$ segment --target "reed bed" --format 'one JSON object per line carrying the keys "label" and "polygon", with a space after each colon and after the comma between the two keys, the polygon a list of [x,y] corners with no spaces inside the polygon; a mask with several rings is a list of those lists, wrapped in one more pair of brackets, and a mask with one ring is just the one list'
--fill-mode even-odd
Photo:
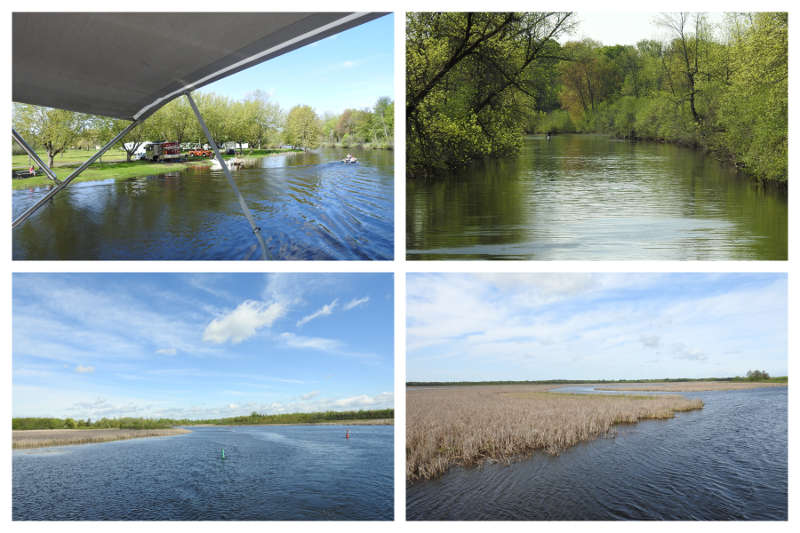
{"label": "reed bed", "polygon": [[609,385],[595,386],[595,390],[616,391],[643,391],[666,392],[693,392],[712,391],[741,390],[768,387],[787,387],[787,382],[739,382],[710,381],[706,382],[676,382],[632,384]]}
{"label": "reed bed", "polygon": [[166,436],[190,433],[190,431],[182,428],[168,428],[164,429],[143,429],[139,430],[127,429],[75,429],[31,430],[16,430],[12,432],[12,448],[19,449],[95,443],[137,438]]}
{"label": "reed bed", "polygon": [[581,442],[611,435],[615,424],[632,424],[641,420],[673,418],[675,412],[702,409],[702,401],[675,395],[654,396],[566,394],[547,392],[554,385],[512,385],[508,386],[472,386],[407,390],[407,480],[411,482],[440,476],[453,465],[472,466],[488,460],[507,462],[530,455],[538,450],[554,455]]}

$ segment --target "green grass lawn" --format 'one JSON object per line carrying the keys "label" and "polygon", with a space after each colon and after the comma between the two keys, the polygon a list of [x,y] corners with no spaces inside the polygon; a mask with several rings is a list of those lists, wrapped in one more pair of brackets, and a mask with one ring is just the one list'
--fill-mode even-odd
{"label": "green grass lawn", "polygon": [[[109,179],[121,179],[166,173],[197,165],[210,165],[211,159],[192,160],[179,163],[153,163],[145,161],[125,161],[125,152],[120,150],[111,150],[102,157],[102,163],[96,162],[80,174],[73,182],[95,181]],[[65,152],[62,162],[57,156],[53,170],[58,178],[63,180],[67,177],[82,163],[95,153],[91,151],[74,150]],[[23,189],[52,184],[51,180],[43,174],[30,178],[12,180],[12,189]],[[243,150],[242,157],[256,157],[285,152],[298,151],[302,150],[279,149]],[[16,156],[12,158],[13,169],[28,169],[28,156]],[[237,156],[224,156],[228,159]],[[17,164],[18,158],[21,163]]]}
{"label": "green grass lawn", "polygon": [[[97,150],[69,150],[59,154],[54,159],[54,167],[65,165],[73,165],[82,163],[94,154]],[[123,150],[116,148],[112,148],[105,153],[102,158],[103,162],[126,161],[126,154]],[[12,168],[15,170],[29,168],[30,160],[26,153],[22,155],[12,155]],[[36,153],[46,165],[50,162],[46,152],[41,150]]]}
{"label": "green grass lawn", "polygon": [[[134,177],[161,174],[183,169],[195,165],[208,165],[211,161],[205,160],[180,163],[151,163],[144,161],[140,161],[113,163],[94,164],[82,172],[72,183],[110,179],[125,179]],[[32,178],[12,180],[12,189],[23,189],[52,184],[53,182],[45,175],[38,175]],[[54,168],[57,178],[64,180],[79,164],[74,164],[68,167],[64,166]]]}

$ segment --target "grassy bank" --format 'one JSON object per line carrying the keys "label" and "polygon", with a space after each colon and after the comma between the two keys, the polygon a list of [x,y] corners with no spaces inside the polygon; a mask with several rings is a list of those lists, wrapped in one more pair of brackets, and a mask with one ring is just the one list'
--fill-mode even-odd
{"label": "grassy bank", "polygon": [[169,428],[165,429],[143,429],[139,430],[125,429],[59,429],[37,430],[18,430],[12,431],[12,448],[19,449],[97,443],[138,438],[167,436],[190,433],[189,430],[177,428]]}
{"label": "grassy bank", "polygon": [[683,382],[661,383],[639,384],[608,386],[607,385],[595,387],[597,390],[606,391],[646,391],[669,392],[692,392],[711,391],[742,390],[769,387],[786,387],[789,382],[763,381],[709,381],[705,382]]}
{"label": "grassy bank", "polygon": [[[110,162],[120,157],[118,154],[103,157],[103,163],[96,162],[84,171],[72,183],[113,179],[126,179],[143,176],[164,174],[185,169],[192,166],[210,166],[213,159],[200,159],[174,163],[154,163],[146,161],[125,161],[124,151],[121,160],[116,162]],[[71,151],[64,159],[56,164],[53,169],[59,179],[65,179],[79,166],[95,152]],[[25,189],[52,185],[53,183],[47,176],[42,174],[31,178],[12,180],[12,189]],[[246,149],[236,155],[224,156],[225,160],[236,157],[255,158],[289,152],[297,152],[302,151],[295,149]],[[13,168],[18,168],[15,159],[24,157],[24,164],[18,165],[20,169],[27,168],[27,156],[14,156]],[[80,157],[76,156],[73,152],[79,152]]]}
{"label": "grassy bank", "polygon": [[703,402],[678,396],[591,395],[548,393],[555,385],[517,385],[512,386],[481,386],[407,390],[407,480],[413,481],[438,477],[453,465],[472,466],[487,460],[510,461],[540,451],[553,455],[579,443],[612,434],[614,424],[635,423],[642,420],[672,418],[676,412],[703,408]]}
{"label": "grassy bank", "polygon": [[[142,161],[94,164],[81,173],[72,183],[113,179],[126,179],[136,177],[162,174],[182,170],[191,166],[210,166],[210,160],[199,160],[179,163],[153,163]],[[45,174],[30,178],[12,180],[12,189],[26,189],[34,187],[48,186],[54,184]],[[79,165],[57,167],[53,169],[59,179],[66,179]]]}

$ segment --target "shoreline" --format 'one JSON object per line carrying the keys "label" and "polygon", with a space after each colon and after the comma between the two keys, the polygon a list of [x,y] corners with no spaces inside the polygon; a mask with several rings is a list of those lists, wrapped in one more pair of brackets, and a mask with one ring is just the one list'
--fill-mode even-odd
{"label": "shoreline", "polygon": [[172,436],[191,433],[190,430],[179,428],[166,428],[164,429],[143,429],[139,430],[129,429],[64,429],[12,430],[12,449],[30,449],[48,447],[90,444],[142,438]]}
{"label": "shoreline", "polygon": [[309,423],[281,424],[239,424],[235,425],[227,424],[220,425],[212,424],[204,424],[190,425],[172,428],[154,429],[52,429],[12,430],[12,449],[31,449],[47,447],[65,446],[100,443],[141,438],[172,436],[191,433],[193,427],[205,427],[302,426],[330,426],[334,425],[345,426],[394,426],[394,419],[356,419],[356,420]]}
{"label": "shoreline", "polygon": [[[172,163],[150,163],[138,161],[119,161],[101,164],[97,163],[90,166],[70,183],[70,184],[112,179],[119,180],[155,175],[160,175],[193,167],[210,167],[215,158],[209,158]],[[12,190],[35,189],[56,186],[44,173],[34,177],[23,179],[12,179]],[[298,152],[298,150],[283,150],[263,154],[223,156],[226,160],[234,158],[251,159],[256,159]],[[60,180],[67,178],[80,164],[61,165],[57,165],[52,169]]]}
{"label": "shoreline", "polygon": [[[736,161],[732,154],[714,150],[695,143],[689,143],[663,138],[637,137],[621,137],[609,132],[560,132],[553,135],[599,135],[631,143],[648,143],[677,146],[699,152],[713,159],[726,167],[735,171],[737,175],[761,186],[772,187],[784,192],[788,191],[788,177],[784,179],[764,178],[753,173]],[[543,136],[547,133],[526,132],[523,136]]]}

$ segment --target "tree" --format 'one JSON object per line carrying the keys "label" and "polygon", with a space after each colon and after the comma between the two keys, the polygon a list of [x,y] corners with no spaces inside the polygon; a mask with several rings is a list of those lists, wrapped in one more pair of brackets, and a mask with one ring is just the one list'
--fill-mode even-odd
{"label": "tree", "polygon": [[285,118],[279,105],[269,101],[269,96],[263,91],[257,90],[248,94],[245,98],[241,109],[242,115],[245,119],[241,127],[242,135],[241,139],[246,141],[252,146],[256,146],[260,149],[264,145],[269,143],[283,126]]}
{"label": "tree", "polygon": [[286,122],[285,133],[286,142],[291,145],[296,147],[300,147],[304,150],[312,149],[318,146],[322,130],[320,120],[312,108],[306,105],[299,105],[294,107],[289,111]]}
{"label": "tree", "polygon": [[513,154],[519,149],[528,113],[534,109],[536,95],[541,93],[540,75],[543,70],[555,68],[560,47],[555,38],[570,28],[572,18],[570,13],[408,13],[407,18],[406,98],[407,142],[407,167],[410,175],[434,173],[438,170],[457,168],[476,160]]}
{"label": "tree", "polygon": [[765,371],[761,370],[762,371],[756,370],[749,370],[746,375],[747,379],[751,381],[761,381],[770,379],[770,375]]}
{"label": "tree", "polygon": [[13,110],[13,121],[14,127],[23,137],[32,140],[34,145],[45,148],[49,159],[49,167],[53,166],[55,156],[72,146],[84,131],[87,119],[86,115],[65,110],[48,108],[24,104],[15,104]]}

